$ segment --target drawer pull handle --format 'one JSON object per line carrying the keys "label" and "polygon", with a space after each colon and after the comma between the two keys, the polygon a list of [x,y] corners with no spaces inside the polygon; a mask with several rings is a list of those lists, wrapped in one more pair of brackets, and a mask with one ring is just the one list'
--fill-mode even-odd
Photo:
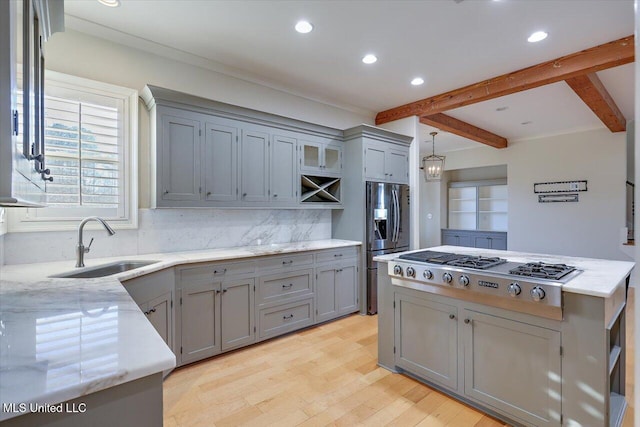
{"label": "drawer pull handle", "polygon": [[287,285],[283,284],[282,287],[283,289],[287,289],[292,288],[293,284],[291,283]]}
{"label": "drawer pull handle", "polygon": [[344,255],[341,253],[339,254],[334,254],[334,257],[341,257]]}
{"label": "drawer pull handle", "polygon": [[342,269],[338,269],[336,270],[337,274],[338,272],[342,272],[344,270]]}
{"label": "drawer pull handle", "polygon": [[467,318],[468,319],[464,319],[464,323],[467,324],[469,324],[471,320]]}
{"label": "drawer pull handle", "polygon": [[282,264],[285,265],[291,265],[293,262],[293,260],[289,260],[287,261],[283,261]]}
{"label": "drawer pull handle", "polygon": [[226,267],[225,269],[219,270],[214,270],[213,274],[215,275],[218,274],[225,274],[227,270]]}
{"label": "drawer pull handle", "polygon": [[283,320],[286,320],[291,319],[295,316],[292,314],[288,315],[283,316]]}
{"label": "drawer pull handle", "polygon": [[150,310],[149,313],[153,313],[156,312],[156,308],[154,308]]}

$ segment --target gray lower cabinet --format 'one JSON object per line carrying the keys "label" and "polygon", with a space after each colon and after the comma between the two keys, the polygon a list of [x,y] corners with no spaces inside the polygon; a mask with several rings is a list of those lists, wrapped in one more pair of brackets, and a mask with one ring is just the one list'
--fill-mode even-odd
{"label": "gray lower cabinet", "polygon": [[269,338],[299,329],[314,324],[313,307],[313,297],[302,300],[259,309],[259,338],[264,339]]}
{"label": "gray lower cabinet", "polygon": [[561,343],[560,332],[484,313],[465,309],[463,314],[464,358],[464,395],[485,405],[509,414],[513,417],[536,426],[560,426],[561,402],[561,356],[559,350]]}
{"label": "gray lower cabinet", "polygon": [[507,232],[501,232],[481,231],[471,230],[441,229],[441,240],[443,245],[483,248],[488,249],[507,250]]}
{"label": "gray lower cabinet", "polygon": [[358,310],[357,266],[355,260],[350,264],[344,263],[337,265],[328,265],[316,268],[316,321],[320,322],[332,319]]}
{"label": "gray lower cabinet", "polygon": [[253,343],[255,339],[255,278],[246,276],[253,274],[254,268],[253,262],[241,262],[237,263],[217,264],[178,269],[178,285],[180,296],[179,312],[180,328],[179,364],[183,364],[209,357],[234,348]]}
{"label": "gray lower cabinet", "polygon": [[396,294],[395,303],[395,364],[401,368],[453,390],[457,390],[458,331],[457,308],[451,305],[419,298]]}
{"label": "gray lower cabinet", "polygon": [[167,269],[133,279],[124,282],[123,285],[127,291],[171,350],[175,353],[174,340],[174,293],[175,281],[173,269]]}
{"label": "gray lower cabinet", "polygon": [[562,388],[561,383],[561,332],[556,330],[506,318],[502,315],[480,310],[477,306],[453,299],[415,291],[396,287],[394,293],[394,364],[403,370],[449,390],[453,393],[504,415],[524,425],[541,426],[560,426]]}

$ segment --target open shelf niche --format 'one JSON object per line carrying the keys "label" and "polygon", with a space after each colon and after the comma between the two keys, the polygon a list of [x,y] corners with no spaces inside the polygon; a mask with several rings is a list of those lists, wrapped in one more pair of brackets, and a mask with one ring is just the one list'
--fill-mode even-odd
{"label": "open shelf niche", "polygon": [[341,178],[301,175],[301,202],[306,203],[330,203],[341,204],[340,193]]}

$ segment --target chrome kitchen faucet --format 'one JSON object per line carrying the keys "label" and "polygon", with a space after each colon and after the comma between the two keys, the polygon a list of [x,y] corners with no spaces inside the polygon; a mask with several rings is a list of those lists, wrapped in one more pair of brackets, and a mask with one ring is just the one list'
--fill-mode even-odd
{"label": "chrome kitchen faucet", "polygon": [[82,220],[79,225],[78,230],[78,243],[76,249],[77,258],[76,267],[84,267],[84,254],[89,252],[92,243],[94,239],[92,238],[89,244],[85,249],[83,242],[83,229],[86,223],[92,220],[94,220],[102,224],[106,230],[109,236],[115,235],[115,231],[106,223],[106,221],[98,217],[92,216],[94,217],[88,217]]}

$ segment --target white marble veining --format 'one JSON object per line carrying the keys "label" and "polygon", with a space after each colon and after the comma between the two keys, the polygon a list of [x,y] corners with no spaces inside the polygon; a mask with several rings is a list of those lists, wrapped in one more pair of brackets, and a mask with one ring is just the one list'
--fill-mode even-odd
{"label": "white marble veining", "polygon": [[[624,284],[626,278],[634,267],[636,263],[630,262],[577,257],[508,251],[452,246],[440,246],[428,248],[430,250],[468,255],[494,256],[503,258],[509,261],[522,263],[531,262],[562,263],[573,266],[583,272],[562,286],[563,291],[606,298],[610,297],[619,286]],[[395,254],[383,255],[374,258],[375,261],[389,262],[402,254],[396,253]]]}
{"label": "white marble veining", "polygon": [[[3,280],[0,284],[0,403],[23,403],[56,404],[175,367],[175,357],[120,283],[113,278],[87,280],[53,279],[31,282],[15,282]],[[0,420],[8,419],[21,414],[1,411]]]}
{"label": "white marble veining", "polygon": [[[117,261],[132,260],[146,261],[151,260],[157,262],[143,267],[127,271],[111,276],[122,281],[181,264],[227,260],[296,252],[318,250],[360,245],[360,242],[335,239],[326,239],[286,243],[281,243],[191,251],[102,258],[85,259],[85,269]],[[0,279],[4,280],[25,281],[25,282],[42,280],[50,276],[72,271],[79,272],[84,270],[74,268],[74,261],[59,261],[47,263],[8,265],[0,267]]]}
{"label": "white marble veining", "polygon": [[[327,239],[331,237],[331,211],[324,209],[287,209],[277,210],[259,209],[253,210],[223,209],[139,209],[139,228],[135,230],[117,230],[114,236],[108,237],[102,228],[85,228],[85,241],[95,238],[91,251],[85,258],[97,258],[211,249],[251,245],[261,245]],[[6,235],[4,244],[5,252],[4,260],[7,265],[30,263],[34,260],[45,262],[74,259],[77,234],[76,230],[41,233],[10,233]]]}

